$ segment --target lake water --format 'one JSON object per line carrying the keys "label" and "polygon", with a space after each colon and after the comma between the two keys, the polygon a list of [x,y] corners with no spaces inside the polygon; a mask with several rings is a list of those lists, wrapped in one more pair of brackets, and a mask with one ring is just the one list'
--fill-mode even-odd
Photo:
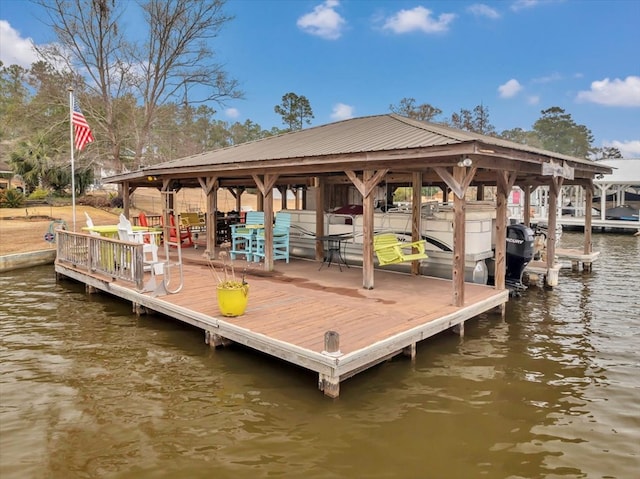
{"label": "lake water", "polygon": [[[84,286],[70,281],[56,282],[52,266],[10,272],[0,275],[0,478],[264,478],[268,477],[351,478],[640,478],[640,238],[627,235],[593,234],[594,249],[603,251],[591,274],[562,270],[559,286],[551,291],[536,287],[508,303],[506,321],[492,314],[467,322],[463,339],[447,332],[419,344],[416,363],[398,357],[342,383],[340,399],[331,400],[316,389],[317,375],[236,346],[213,350],[205,345],[200,331],[158,316],[132,316],[130,305],[105,295],[85,295]],[[582,247],[582,234],[564,233],[560,247]]]}

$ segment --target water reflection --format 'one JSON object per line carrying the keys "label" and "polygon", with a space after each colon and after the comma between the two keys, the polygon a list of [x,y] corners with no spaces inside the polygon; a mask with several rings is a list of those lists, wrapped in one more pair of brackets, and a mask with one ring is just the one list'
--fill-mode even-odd
{"label": "water reflection", "polygon": [[[0,474],[1,478],[48,477],[154,478],[163,477],[242,477],[375,478],[415,477],[454,478],[633,477],[640,468],[640,391],[638,341],[640,322],[634,284],[640,272],[638,239],[598,234],[593,238],[603,255],[592,274],[563,271],[560,286],[551,292],[535,287],[508,305],[507,318],[487,314],[468,324],[464,340],[446,333],[419,345],[416,363],[396,359],[342,383],[340,400],[330,401],[315,389],[316,375],[237,347],[209,350],[198,330],[155,316],[135,318],[128,304],[103,295],[85,295],[83,287],[68,281],[56,284],[50,266],[0,276],[0,427]],[[578,235],[564,235],[563,242],[582,241]]]}

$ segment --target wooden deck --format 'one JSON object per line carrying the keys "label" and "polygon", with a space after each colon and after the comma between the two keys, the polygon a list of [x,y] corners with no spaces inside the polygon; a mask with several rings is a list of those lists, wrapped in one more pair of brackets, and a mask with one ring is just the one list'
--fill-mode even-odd
{"label": "wooden deck", "polygon": [[[339,269],[333,266],[319,270],[320,262],[293,258],[289,264],[278,260],[275,272],[265,273],[260,265],[250,264],[247,279],[250,285],[249,304],[245,315],[234,318],[220,317],[216,296],[216,280],[201,256],[202,249],[183,250],[184,287],[177,294],[140,293],[132,282],[108,279],[61,261],[56,261],[56,272],[84,283],[90,288],[98,289],[132,302],[135,308],[141,307],[158,312],[202,329],[210,345],[218,345],[230,340],[319,373],[319,388],[332,397],[338,396],[340,381],[398,354],[415,355],[416,343],[449,328],[456,327],[463,332],[464,321],[502,305],[508,301],[508,291],[469,283],[465,285],[465,305],[459,308],[452,306],[452,284],[450,280],[375,270],[375,289],[369,290],[362,288],[362,269],[355,267]],[[328,330],[339,333],[339,354],[325,353],[325,334]],[[240,271],[247,262],[235,261],[236,271]]]}

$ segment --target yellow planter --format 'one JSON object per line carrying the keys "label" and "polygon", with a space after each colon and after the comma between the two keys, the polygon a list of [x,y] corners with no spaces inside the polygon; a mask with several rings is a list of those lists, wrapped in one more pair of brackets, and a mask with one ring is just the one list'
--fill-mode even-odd
{"label": "yellow planter", "polygon": [[217,285],[217,296],[220,313],[224,316],[231,317],[239,316],[244,314],[248,301],[249,285],[240,283],[232,285],[226,283]]}

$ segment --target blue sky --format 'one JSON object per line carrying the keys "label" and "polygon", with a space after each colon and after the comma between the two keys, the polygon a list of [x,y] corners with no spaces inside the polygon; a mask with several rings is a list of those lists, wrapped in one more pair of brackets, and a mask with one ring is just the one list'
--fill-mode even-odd
{"label": "blue sky", "polygon": [[[308,98],[315,115],[312,126],[352,117],[389,113],[389,106],[406,97],[440,108],[444,114],[435,120],[442,120],[461,109],[472,109],[481,103],[489,109],[490,121],[498,131],[519,127],[529,131],[544,109],[557,105],[593,132],[596,146],[616,146],[628,158],[640,156],[640,0],[515,0],[511,1],[343,0],[229,0],[225,10],[236,18],[226,25],[213,45],[228,73],[239,81],[246,98],[216,107],[218,119],[243,122],[249,118],[265,129],[284,126],[273,108],[288,91]],[[53,32],[44,26],[42,10],[23,0],[0,1],[0,59],[6,64],[16,63],[27,66],[36,58],[29,45],[54,42]],[[135,16],[130,16],[120,28],[136,30]]]}

